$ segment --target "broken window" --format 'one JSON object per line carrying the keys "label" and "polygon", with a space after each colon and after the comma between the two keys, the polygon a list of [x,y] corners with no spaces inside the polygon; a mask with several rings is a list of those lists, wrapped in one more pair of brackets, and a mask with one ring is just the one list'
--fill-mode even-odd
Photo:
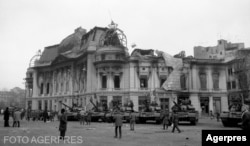
{"label": "broken window", "polygon": [[104,75],[102,77],[102,88],[107,88],[107,77],[108,76]]}
{"label": "broken window", "polygon": [[228,70],[228,74],[229,76],[233,74],[233,72],[232,68],[229,68]]}
{"label": "broken window", "polygon": [[102,53],[101,58],[102,61],[105,60],[105,54],[103,54]]}
{"label": "broken window", "polygon": [[232,89],[236,89],[236,81],[232,81]]}
{"label": "broken window", "polygon": [[145,110],[146,106],[145,104],[149,104],[150,103],[150,99],[149,96],[139,96],[138,98],[139,102],[138,100],[139,111]]}
{"label": "broken window", "polygon": [[213,89],[219,89],[219,73],[215,72],[217,73],[213,73],[212,75],[213,85]]}
{"label": "broken window", "polygon": [[160,81],[160,87],[163,85],[166,80],[166,78],[161,78]]}
{"label": "broken window", "polygon": [[183,76],[182,74],[180,78],[181,88],[182,90],[186,90],[186,77],[183,73]]}
{"label": "broken window", "polygon": [[113,96],[113,105],[114,107],[118,106],[119,107],[122,103],[122,97],[120,96]]}
{"label": "broken window", "polygon": [[42,110],[42,101],[40,99],[38,102],[38,110]]}
{"label": "broken window", "polygon": [[231,88],[231,82],[227,82],[227,89],[230,90]]}
{"label": "broken window", "polygon": [[201,90],[203,90],[207,89],[207,80],[206,73],[203,72],[199,74],[200,82],[200,86]]}
{"label": "broken window", "polygon": [[40,94],[43,94],[43,83],[41,83]]}
{"label": "broken window", "polygon": [[160,106],[162,110],[169,110],[169,99],[167,98],[160,98]]}
{"label": "broken window", "polygon": [[50,86],[49,88],[50,84],[48,82],[47,84],[47,94],[49,94],[49,90]]}
{"label": "broken window", "polygon": [[103,110],[107,110],[108,108],[107,103],[108,105],[107,100],[107,96],[100,96],[100,100],[101,108],[102,106]]}
{"label": "broken window", "polygon": [[141,77],[140,80],[140,88],[147,88],[148,87],[147,78],[145,77]]}
{"label": "broken window", "polygon": [[114,77],[114,88],[120,88],[120,76],[116,75]]}
{"label": "broken window", "polygon": [[44,109],[47,110],[48,108],[48,101],[46,99],[44,102]]}

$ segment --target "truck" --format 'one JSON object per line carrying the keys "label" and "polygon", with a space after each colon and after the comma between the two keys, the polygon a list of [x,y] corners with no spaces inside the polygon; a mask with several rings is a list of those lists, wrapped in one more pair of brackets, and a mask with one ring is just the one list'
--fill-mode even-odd
{"label": "truck", "polygon": [[198,111],[196,111],[194,107],[192,105],[190,100],[188,99],[186,100],[184,100],[180,101],[180,104],[177,104],[174,100],[174,106],[172,107],[172,111],[176,111],[178,115],[179,119],[180,122],[185,121],[185,122],[189,122],[192,125],[196,125],[199,119],[198,117],[199,117]]}

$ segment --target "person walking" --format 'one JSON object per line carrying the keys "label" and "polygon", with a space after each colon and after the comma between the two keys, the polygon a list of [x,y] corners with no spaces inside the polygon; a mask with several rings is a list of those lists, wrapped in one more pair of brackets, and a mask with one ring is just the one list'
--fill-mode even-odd
{"label": "person walking", "polygon": [[61,109],[61,113],[59,127],[60,135],[60,139],[64,140],[65,135],[67,128],[67,115],[65,113],[65,109]]}
{"label": "person walking", "polygon": [[115,123],[114,122],[115,126],[115,134],[114,138],[117,138],[118,134],[118,128],[119,130],[119,138],[122,138],[122,130],[123,120],[122,122],[123,117],[120,111],[118,110],[114,117]]}
{"label": "person walking", "polygon": [[43,113],[43,118],[45,124],[46,122],[48,117],[48,113],[46,109],[45,109]]}
{"label": "person walking", "polygon": [[177,113],[174,109],[172,116],[172,120],[173,126],[172,133],[174,133],[176,127],[176,129],[177,129],[180,134],[181,132],[181,131],[178,126],[179,120],[179,118]]}
{"label": "person walking", "polygon": [[[18,110],[14,112],[14,117],[15,117],[15,126],[20,127],[21,111],[20,110]],[[14,125],[14,124],[13,124]],[[14,127],[14,126],[13,127]]]}
{"label": "person walking", "polygon": [[9,115],[10,117],[9,109],[7,106],[6,109],[4,112],[4,127],[9,127]]}
{"label": "person walking", "polygon": [[85,111],[82,109],[80,112],[80,125],[84,125],[85,121],[84,118],[85,120]]}
{"label": "person walking", "polygon": [[167,112],[164,113],[163,122],[163,130],[167,130],[169,125],[169,113]]}
{"label": "person walking", "polygon": [[210,110],[210,118],[211,120],[214,119],[214,115],[212,110]]}
{"label": "person walking", "polygon": [[133,131],[134,131],[134,127],[136,118],[136,116],[134,112],[135,111],[131,111],[130,116],[130,130]]}
{"label": "person walking", "polygon": [[245,104],[242,108],[243,113],[242,114],[242,129],[248,131],[250,131],[250,116],[249,107],[246,105]]}
{"label": "person walking", "polygon": [[87,114],[87,119],[86,117],[87,125],[89,125],[91,124],[91,111],[88,111]]}
{"label": "person walking", "polygon": [[13,117],[13,122],[12,127],[16,127],[17,123],[16,118],[16,114],[15,116],[16,111],[13,111],[13,114],[12,119]]}
{"label": "person walking", "polygon": [[220,120],[220,114],[217,110],[216,114],[216,118],[218,123]]}

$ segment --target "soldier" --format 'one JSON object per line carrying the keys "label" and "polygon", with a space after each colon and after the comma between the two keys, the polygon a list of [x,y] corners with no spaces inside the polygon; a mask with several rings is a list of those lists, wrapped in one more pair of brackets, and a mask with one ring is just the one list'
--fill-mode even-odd
{"label": "soldier", "polygon": [[246,105],[242,107],[243,114],[242,115],[242,129],[248,131],[250,131],[250,116],[249,107]]}
{"label": "soldier", "polygon": [[133,131],[134,131],[134,127],[136,118],[134,111],[131,111],[130,116],[130,130]]}
{"label": "soldier", "polygon": [[84,124],[82,125],[84,125],[85,119],[85,111],[82,109],[80,112],[80,125]]}
{"label": "soldier", "polygon": [[169,113],[167,112],[164,113],[163,122],[163,130],[167,129],[166,130],[168,129],[169,121]]}
{"label": "soldier", "polygon": [[6,109],[4,112],[4,127],[9,127],[9,115],[10,117],[9,109],[7,106]]}
{"label": "soldier", "polygon": [[48,117],[48,113],[46,109],[45,110],[43,114],[43,119],[46,124],[46,121]]}
{"label": "soldier", "polygon": [[59,126],[60,135],[60,139],[63,139],[64,140],[66,129],[67,131],[67,115],[65,113],[65,109],[61,109],[60,123]]}
{"label": "soldier", "polygon": [[179,118],[177,113],[174,109],[172,116],[172,120],[173,126],[172,133],[174,133],[175,129],[176,128],[180,134],[181,132],[181,131],[178,126]]}
{"label": "soldier", "polygon": [[114,117],[115,123],[115,134],[114,138],[117,138],[117,132],[119,128],[119,138],[123,137],[122,136],[122,128],[121,128],[123,123],[122,118],[123,120],[123,115],[122,117],[121,113],[119,109]]}
{"label": "soldier", "polygon": [[90,125],[91,121],[91,111],[88,111],[87,114],[87,119],[86,117],[87,125]]}

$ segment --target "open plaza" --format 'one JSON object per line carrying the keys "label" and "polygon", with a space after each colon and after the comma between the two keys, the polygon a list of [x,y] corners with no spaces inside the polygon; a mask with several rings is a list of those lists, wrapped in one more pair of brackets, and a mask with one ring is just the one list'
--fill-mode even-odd
{"label": "open plaza", "polygon": [[[23,145],[28,146],[39,145],[43,146],[47,145],[52,146],[60,145],[70,146],[68,145],[76,146],[80,145],[89,146],[132,146],[201,146],[201,140],[202,130],[238,130],[241,128],[235,127],[223,127],[222,123],[217,121],[216,119],[204,118],[200,119],[196,126],[191,125],[186,123],[180,123],[179,128],[183,131],[179,134],[176,130],[175,133],[171,133],[172,127],[168,127],[168,130],[163,130],[162,124],[154,124],[149,122],[145,124],[135,124],[135,131],[131,131],[128,123],[124,123],[122,127],[122,138],[118,139],[114,138],[115,130],[113,123],[92,122],[91,125],[80,125],[80,123],[76,121],[69,121],[67,129],[66,134],[71,139],[65,142],[61,140],[57,141],[53,141],[53,138],[57,138],[59,135],[58,127],[59,125],[59,121],[49,122],[44,123],[43,121],[30,121],[22,120],[20,128],[6,127],[8,128],[3,127],[3,118],[1,115],[0,120],[0,145],[11,146],[21,146]],[[20,136],[20,143],[18,143],[18,139]],[[10,120],[10,125],[12,124],[12,120]]]}

